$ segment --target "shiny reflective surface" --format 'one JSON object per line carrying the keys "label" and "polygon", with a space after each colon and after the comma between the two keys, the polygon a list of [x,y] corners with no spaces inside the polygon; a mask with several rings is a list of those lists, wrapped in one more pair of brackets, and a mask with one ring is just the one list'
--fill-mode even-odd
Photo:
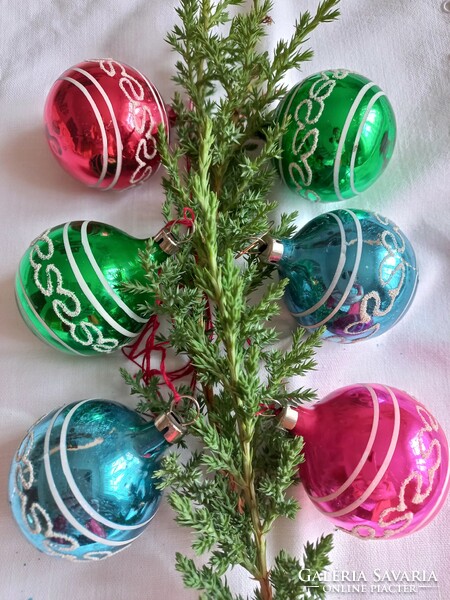
{"label": "shiny reflective surface", "polygon": [[147,422],[135,412],[115,402],[102,400],[88,400],[70,404],[43,417],[31,427],[15,455],[10,472],[9,495],[13,515],[25,537],[38,549],[48,554],[76,560],[96,560],[104,558],[128,546],[131,541],[141,534],[156,511],[160,500],[160,493],[156,488],[152,477],[159,464],[159,457],[168,446],[162,434],[156,430],[153,422]]}
{"label": "shiny reflective surface", "polygon": [[[57,349],[79,355],[90,355],[110,352],[126,344],[141,331],[147,321],[136,312],[143,299],[124,290],[121,284],[133,281],[146,282],[144,270],[139,258],[138,252],[147,252],[147,241],[134,238],[122,231],[106,224],[90,221],[75,221],[52,228],[33,241],[20,263],[16,279],[16,293],[17,303],[22,316],[29,327],[39,338]],[[154,242],[149,252],[156,269],[167,256]]]}
{"label": "shiny reflective surface", "polygon": [[296,408],[299,417],[293,433],[304,437],[305,443],[304,451],[306,461],[300,465],[300,474],[305,488],[314,504],[340,528],[361,538],[397,538],[419,530],[432,520],[446,501],[449,489],[449,451],[446,436],[439,424],[425,407],[408,394],[395,388],[374,384],[358,384],[337,390],[310,408]]}
{"label": "shiny reflective surface", "polygon": [[375,213],[352,209],[330,211],[308,222],[291,240],[281,240],[284,254],[278,264],[280,276],[289,280],[285,295],[287,305],[300,324],[311,330],[323,325],[327,328],[323,338],[338,342],[347,343],[381,335],[395,325],[407,311],[415,294],[418,276],[414,251],[408,239],[394,223]]}
{"label": "shiny reflective surface", "polygon": [[61,166],[75,178],[89,186],[104,190],[128,188],[145,181],[159,168],[160,160],[156,147],[158,127],[162,122],[168,134],[168,119],[164,103],[155,87],[137,70],[129,66],[110,59],[84,61],[64,72],[54,84],[46,101],[44,116],[47,137],[50,149]]}
{"label": "shiny reflective surface", "polygon": [[379,87],[365,77],[342,69],[314,74],[292,88],[281,102],[277,112],[277,119],[281,123],[290,118],[281,143],[283,154],[277,165],[280,176],[287,185],[303,197],[315,201],[338,201],[350,198],[370,187],[385,169],[393,153],[396,136],[396,124],[391,104]]}

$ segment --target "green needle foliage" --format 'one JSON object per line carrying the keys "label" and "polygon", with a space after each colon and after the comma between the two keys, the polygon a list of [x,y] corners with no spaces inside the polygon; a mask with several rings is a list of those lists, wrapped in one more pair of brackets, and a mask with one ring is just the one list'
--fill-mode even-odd
{"label": "green needle foliage", "polygon": [[[302,563],[282,550],[272,567],[267,563],[266,538],[278,516],[293,519],[299,508],[297,501],[286,495],[288,488],[297,482],[297,466],[301,460],[302,439],[287,436],[274,419],[259,417],[261,405],[276,402],[283,405],[311,400],[313,393],[310,389],[286,391],[285,379],[314,369],[314,349],[319,343],[319,332],[308,337],[300,328],[293,335],[291,348],[285,352],[273,348],[279,337],[269,321],[276,315],[286,282],[268,283],[273,267],[262,265],[253,253],[237,261],[235,257],[249,246],[254,238],[270,230],[274,237],[291,235],[296,214],[283,215],[279,226],[270,228],[269,219],[275,204],[266,200],[274,180],[273,162],[279,155],[280,126],[270,125],[273,106],[287,91],[282,79],[290,68],[298,69],[313,53],[302,46],[317,25],[336,19],[338,0],[323,0],[315,15],[303,12],[294,26],[291,39],[279,42],[271,55],[259,47],[271,23],[271,0],[254,0],[246,13],[243,9],[246,0],[181,0],[177,11],[180,21],[167,40],[178,56],[175,80],[185,93],[176,95],[173,105],[177,116],[177,141],[169,148],[161,130],[160,150],[165,168],[163,214],[168,220],[181,215],[187,205],[195,211],[195,233],[174,258],[165,262],[156,280],[148,273],[148,286],[128,286],[142,296],[142,311],[155,311],[146,298],[157,296],[161,301],[156,310],[167,319],[169,331],[163,338],[178,354],[188,356],[196,370],[202,414],[188,432],[200,440],[203,452],[194,452],[184,465],[176,452],[167,455],[158,474],[162,488],[169,488],[168,501],[175,511],[177,523],[195,531],[193,549],[197,555],[207,554],[199,565],[190,558],[177,554],[176,565],[187,587],[198,590],[203,600],[242,599],[230,591],[224,574],[233,566],[242,565],[257,583],[253,598],[285,600],[323,598],[323,588],[306,586],[299,578],[301,568],[325,569],[332,544],[330,536],[313,545],[307,544]],[[141,408],[157,413],[166,408],[171,399],[163,399],[154,380],[145,386],[141,376],[124,375],[134,393],[142,396]],[[205,309],[210,304],[214,326],[209,328]],[[251,151],[263,131],[264,140],[258,153]]]}

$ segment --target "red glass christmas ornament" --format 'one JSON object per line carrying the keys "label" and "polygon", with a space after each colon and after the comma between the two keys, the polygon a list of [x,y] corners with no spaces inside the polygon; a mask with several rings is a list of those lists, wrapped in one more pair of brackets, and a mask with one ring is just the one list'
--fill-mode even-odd
{"label": "red glass christmas ornament", "polygon": [[305,460],[299,467],[303,484],[314,505],[341,529],[363,539],[377,539],[398,538],[421,529],[435,517],[444,503],[449,491],[449,449],[445,434],[437,421],[424,406],[411,396],[397,389],[377,384],[358,384],[338,389],[310,408],[299,407],[284,409],[280,423],[294,434],[303,436]]}
{"label": "red glass christmas ornament", "polygon": [[166,108],[158,91],[140,72],[129,66],[110,59],[101,59],[82,62],[65,71],[58,79],[51,89],[45,105],[44,114],[47,138],[51,151],[61,166],[75,178],[89,186],[103,190],[130,188],[143,182],[156,172],[160,163],[156,142],[158,127],[162,123],[168,135],[169,123]]}

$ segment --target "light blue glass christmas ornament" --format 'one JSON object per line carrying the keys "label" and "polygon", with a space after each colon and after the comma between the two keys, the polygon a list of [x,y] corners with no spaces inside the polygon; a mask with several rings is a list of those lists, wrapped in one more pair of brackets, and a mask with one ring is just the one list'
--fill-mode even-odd
{"label": "light blue glass christmas ornament", "polygon": [[13,514],[23,534],[37,548],[47,554],[75,560],[99,560],[125,548],[142,533],[156,512],[160,499],[160,492],[156,489],[153,474],[158,467],[160,457],[169,444],[163,433],[137,413],[120,404],[110,401],[94,399],[72,403],[46,415],[31,427],[13,459],[9,483],[9,495]]}
{"label": "light blue glass christmas ornament", "polygon": [[395,325],[407,311],[414,296],[418,280],[418,275],[414,250],[406,237],[394,223],[375,213],[352,209],[342,209],[325,213],[311,220],[291,239],[275,240],[267,237],[267,246],[262,254],[263,259],[277,264],[280,276],[290,280],[284,295],[287,305],[299,324],[309,330],[314,330],[322,326],[327,327],[323,338],[343,343],[348,343],[380,335]]}

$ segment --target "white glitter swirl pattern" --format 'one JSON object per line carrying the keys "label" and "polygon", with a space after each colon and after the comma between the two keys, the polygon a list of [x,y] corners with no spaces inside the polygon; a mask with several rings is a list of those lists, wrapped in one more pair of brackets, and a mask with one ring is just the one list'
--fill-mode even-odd
{"label": "white glitter swirl pattern", "polygon": [[[427,448],[423,439],[424,434],[439,431],[439,424],[424,407],[417,405],[416,409],[423,425],[410,444],[420,450],[420,460],[424,462],[429,460],[434,452],[435,457],[431,466],[427,466],[426,477],[427,484],[424,480],[424,476],[419,469],[413,469],[400,486],[397,506],[385,509],[381,512],[377,524],[384,530],[382,534],[377,536],[376,528],[366,525],[357,525],[348,532],[361,539],[388,538],[399,534],[409,527],[414,517],[411,505],[422,504],[430,495],[433,489],[436,473],[442,463],[442,449],[438,438],[433,438]],[[414,486],[414,493],[408,506],[405,496],[407,488],[410,484]],[[402,523],[399,527],[392,529],[392,526]]]}
{"label": "white glitter swirl pattern", "polygon": [[[28,506],[28,497],[26,492],[30,490],[35,480],[35,475],[34,468],[29,458],[31,452],[34,444],[34,437],[33,432],[29,432],[23,441],[15,457],[16,466],[15,479],[15,491],[20,499],[22,521],[28,528],[31,534],[36,535],[42,535],[46,538],[43,543],[48,553],[60,557],[66,558],[72,560],[77,560],[76,556],[67,554],[76,550],[80,547],[77,540],[71,536],[58,532],[54,531],[52,522],[48,513],[38,502],[33,502]],[[67,543],[63,545],[56,540],[61,540]]]}
{"label": "white glitter swirl pattern", "polygon": [[[125,96],[131,105],[130,114],[133,121],[133,125],[136,131],[144,137],[140,140],[136,149],[135,156],[137,167],[129,179],[130,187],[142,183],[152,175],[153,171],[152,167],[149,162],[155,158],[157,151],[157,144],[153,132],[155,128],[155,124],[153,116],[149,107],[139,104],[145,99],[145,90],[139,81],[127,72],[125,67],[117,61],[111,60],[99,60],[100,67],[108,76],[113,77],[117,75],[116,66],[120,72],[119,86]],[[155,95],[151,86],[148,87],[158,105],[162,121],[165,121],[162,109]]]}
{"label": "white glitter swirl pattern", "polygon": [[[382,310],[382,299],[379,291],[373,290],[365,294],[361,301],[358,321],[347,326],[344,330],[344,334],[349,336],[358,334],[358,326],[369,324],[373,317],[386,317],[391,311],[403,288],[406,277],[406,267],[416,269],[407,263],[404,255],[406,248],[406,243],[399,228],[387,219],[375,213],[375,218],[385,227],[390,226],[393,231],[384,230],[376,241],[370,241],[364,240],[364,242],[382,246],[387,252],[378,265],[378,281],[381,291],[390,285],[394,277],[398,277],[398,282],[395,288],[386,290],[389,300],[388,305]],[[379,323],[374,325],[369,329],[365,330],[365,338],[370,337],[381,327]],[[391,263],[393,259],[399,261],[393,270],[385,269]]]}
{"label": "white glitter swirl pattern", "polygon": [[[47,554],[73,561],[95,561],[102,560],[129,547],[131,540],[120,542],[109,542],[94,535],[81,527],[78,528],[94,541],[104,544],[117,545],[117,549],[92,551],[77,556],[74,552],[80,549],[80,545],[75,537],[55,530],[49,513],[42,505],[35,501],[29,504],[28,493],[36,482],[36,474],[30,456],[34,446],[34,434],[33,429],[49,416],[44,414],[34,425],[22,442],[15,456],[15,467],[14,490],[18,497],[20,502],[22,522],[32,535],[41,535],[45,538],[41,543]],[[47,429],[44,443],[48,446],[49,439],[55,420],[64,408],[64,407],[55,413]],[[46,463],[46,474],[49,461],[50,452],[44,448],[44,463]],[[77,405],[77,407],[90,401],[86,400]]]}
{"label": "white glitter swirl pattern", "polygon": [[[383,323],[374,323],[368,327],[374,317],[382,318],[387,316],[392,310],[403,289],[406,280],[407,268],[416,271],[416,267],[409,263],[405,258],[406,242],[401,231],[397,226],[386,218],[374,212],[373,217],[384,227],[388,227],[391,229],[382,231],[376,239],[364,239],[362,232],[357,228],[357,237],[349,241],[345,240],[345,250],[352,244],[384,247],[385,253],[378,265],[377,277],[378,289],[367,292],[362,298],[359,305],[358,320],[345,326],[341,334],[330,335],[327,339],[335,342],[352,343],[360,339],[360,326],[364,325],[364,340],[378,332]],[[324,295],[313,307],[301,312],[291,312],[296,317],[303,317],[312,313],[324,303],[335,289],[335,277]],[[318,324],[309,325],[303,324],[307,328],[315,328],[329,321],[337,313],[336,306],[334,311]],[[352,283],[357,280],[359,264],[352,269]],[[342,244],[343,224],[339,225],[338,217],[331,211],[330,213],[338,222]],[[382,294],[385,289],[389,301],[386,306],[382,308],[383,303]],[[346,289],[342,300],[338,305],[340,309],[347,297],[350,289]],[[353,218],[356,225],[359,221],[356,215],[347,209]],[[337,271],[341,271],[342,251],[342,246]],[[396,277],[397,282],[394,288],[389,287]],[[393,261],[397,263],[394,268],[390,268]],[[401,313],[406,312],[409,302]],[[351,340],[352,336],[359,336]]]}
{"label": "white glitter swirl pattern", "polygon": [[40,261],[46,261],[51,260],[54,254],[54,245],[49,236],[50,230],[46,230],[38,239],[30,251],[29,258],[30,264],[33,269],[33,276],[34,282],[39,291],[46,297],[59,296],[52,301],[53,310],[61,322],[68,326],[70,335],[74,341],[84,347],[90,347],[94,350],[101,353],[109,353],[119,346],[119,341],[114,338],[106,338],[97,326],[89,322],[74,323],[74,319],[80,315],[82,310],[81,303],[76,294],[63,286],[63,278],[61,272],[52,262],[46,266],[44,271],[46,278],[43,284],[40,275],[43,265]]}
{"label": "white glitter swirl pattern", "polygon": [[[305,136],[303,133],[307,126],[315,125],[319,121],[325,107],[325,101],[331,94],[336,84],[336,80],[345,78],[349,73],[345,70],[332,71],[332,80],[325,71],[321,73],[321,78],[312,85],[309,91],[309,97],[300,102],[295,111],[294,118],[297,127],[292,144],[293,155],[298,156],[298,160],[289,164],[288,170],[292,184],[301,195],[313,201],[321,201],[320,197],[315,191],[308,189],[312,181],[313,173],[308,160],[316,151],[319,140],[320,132],[317,127],[308,130]],[[288,105],[287,111],[288,113],[297,92],[294,92]],[[283,173],[281,158],[280,160],[280,172],[285,183],[287,183]],[[304,117],[300,114],[305,111]],[[297,180],[299,176],[301,183]]]}

